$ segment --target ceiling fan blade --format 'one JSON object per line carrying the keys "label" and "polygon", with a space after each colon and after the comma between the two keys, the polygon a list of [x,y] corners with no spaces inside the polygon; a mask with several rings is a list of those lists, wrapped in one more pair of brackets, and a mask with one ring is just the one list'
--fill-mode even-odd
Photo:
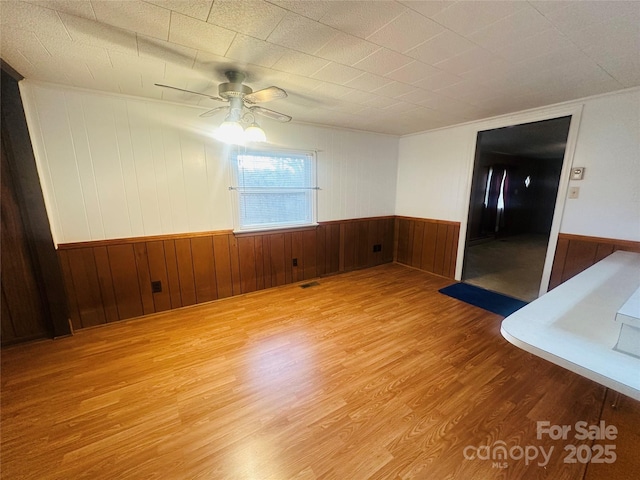
{"label": "ceiling fan blade", "polygon": [[198,116],[201,117],[208,117],[212,116],[218,112],[222,110],[225,110],[229,108],[230,107],[224,106],[220,106],[222,107],[217,107],[213,109],[207,111]]}
{"label": "ceiling fan blade", "polygon": [[228,100],[226,100],[222,98],[202,93],[179,88],[167,85],[159,84],[156,83],[155,85],[160,87],[165,88],[171,89],[187,93],[203,96],[211,99],[214,100],[226,102]]}
{"label": "ceiling fan blade", "polygon": [[292,117],[263,107],[258,106],[249,107],[251,111],[268,118],[276,120],[282,122],[288,122],[292,120]]}
{"label": "ceiling fan blade", "polygon": [[272,86],[256,91],[244,96],[245,101],[251,104],[266,102],[287,97],[286,91],[278,87]]}

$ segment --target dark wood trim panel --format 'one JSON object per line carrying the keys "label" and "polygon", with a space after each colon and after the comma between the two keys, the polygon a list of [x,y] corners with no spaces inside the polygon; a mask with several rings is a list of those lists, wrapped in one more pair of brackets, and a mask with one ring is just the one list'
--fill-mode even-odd
{"label": "dark wood trim panel", "polygon": [[596,242],[600,244],[609,244],[618,246],[617,250],[636,251],[640,248],[640,241],[636,241],[620,239],[616,239],[605,237],[598,237],[564,233],[560,233],[559,238],[573,241]]}
{"label": "dark wood trim panel", "polygon": [[[394,216],[384,216],[382,217],[371,217],[355,219],[350,219],[319,222],[317,226],[304,227],[287,229],[271,230],[252,232],[234,232],[230,229],[211,231],[186,233],[170,234],[102,240],[64,243],[58,245],[59,250],[87,247],[106,246],[124,243],[147,243],[153,241],[161,241],[181,239],[185,237],[193,238],[198,237],[207,237],[232,234],[237,237],[263,235],[267,235],[275,233],[284,233],[306,231],[315,231],[319,227],[333,225],[339,225],[354,222],[361,222],[369,220],[379,221],[385,219],[393,221]],[[442,223],[447,221],[437,221]]]}
{"label": "dark wood trim panel", "polygon": [[445,220],[416,217],[402,216],[395,216],[394,219],[403,219],[413,221],[425,222],[430,223],[449,225],[456,226],[460,226],[460,222]]}
{"label": "dark wood trim panel", "polygon": [[187,237],[191,238],[200,237],[209,237],[219,235],[227,235],[233,233],[232,229],[224,230],[204,232],[183,233],[175,234],[155,235],[139,237],[132,237],[116,239],[99,240],[79,242],[72,242],[59,244],[57,248],[60,250],[88,247],[94,248],[98,246],[103,246],[118,245],[123,243],[127,243],[131,244],[136,243],[146,243],[154,241],[170,241]]}
{"label": "dark wood trim panel", "polygon": [[398,216],[395,221],[395,258],[398,263],[408,265],[435,274],[454,279],[460,224],[456,222]]}
{"label": "dark wood trim panel", "polygon": [[2,260],[1,276],[2,308],[2,345],[43,337],[51,336],[50,328],[35,272],[34,263],[29,246],[27,229],[23,220],[23,207],[18,195],[16,183],[9,167],[8,156],[5,152],[4,142],[0,142],[1,154],[1,194],[0,198],[1,214],[0,237],[0,256]]}
{"label": "dark wood trim panel", "polygon": [[[351,270],[369,267],[393,261],[394,217],[380,217],[320,223],[317,227],[236,235],[229,231],[159,236],[66,244],[60,245],[58,253],[64,276],[73,327],[79,329],[162,311],[201,303]],[[152,283],[160,282],[161,290],[152,288]],[[381,250],[373,250],[373,245],[381,245]]]}
{"label": "dark wood trim panel", "polygon": [[[9,184],[13,190],[11,194],[21,223],[19,241],[20,251],[15,250],[17,243],[6,242],[6,237],[2,239],[2,277],[13,285],[2,283],[3,302],[2,319],[11,319],[12,325],[3,325],[2,343],[6,344],[41,337],[70,335],[71,331],[62,272],[54,246],[23,107],[18,85],[21,76],[5,62],[0,62],[2,67],[0,117],[3,164],[3,189]],[[26,314],[25,305],[19,306],[16,302],[34,307],[39,304],[40,319],[36,321],[33,315],[35,311]],[[21,273],[10,273],[9,265],[17,266],[16,262],[20,258]],[[29,275],[31,287],[18,283]],[[21,292],[19,298],[12,295],[11,289]],[[4,212],[6,192],[2,196]],[[3,230],[3,235],[17,233]]]}
{"label": "dark wood trim panel", "polygon": [[325,221],[319,222],[319,225],[323,226],[334,225],[340,225],[350,223],[357,223],[372,220],[378,221],[385,220],[393,220],[397,217],[393,215],[386,216],[370,217],[365,217],[339,220]]}
{"label": "dark wood trim panel", "polygon": [[631,251],[640,253],[640,242],[634,241],[559,233],[549,285],[549,289],[552,289],[593,265],[617,250]]}

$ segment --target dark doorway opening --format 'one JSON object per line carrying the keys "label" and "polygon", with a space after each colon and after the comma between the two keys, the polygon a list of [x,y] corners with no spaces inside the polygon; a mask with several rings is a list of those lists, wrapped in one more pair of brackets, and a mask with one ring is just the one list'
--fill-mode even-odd
{"label": "dark doorway opening", "polygon": [[540,286],[553,218],[571,117],[567,116],[559,118],[484,131],[478,133],[470,202],[462,281],[527,301],[537,298]]}

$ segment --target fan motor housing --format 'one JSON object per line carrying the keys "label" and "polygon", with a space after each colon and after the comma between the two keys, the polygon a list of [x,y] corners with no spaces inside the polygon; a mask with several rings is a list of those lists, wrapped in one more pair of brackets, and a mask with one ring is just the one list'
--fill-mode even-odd
{"label": "fan motor housing", "polygon": [[252,89],[249,87],[241,83],[223,83],[219,85],[219,96],[225,99],[234,98],[242,98],[246,95],[252,93]]}

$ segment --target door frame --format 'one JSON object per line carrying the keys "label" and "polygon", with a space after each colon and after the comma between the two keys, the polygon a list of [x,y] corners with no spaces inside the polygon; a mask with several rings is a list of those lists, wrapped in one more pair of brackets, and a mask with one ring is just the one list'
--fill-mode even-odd
{"label": "door frame", "polygon": [[549,282],[568,191],[571,171],[578,137],[583,108],[583,104],[574,104],[572,105],[546,108],[519,114],[498,117],[474,125],[473,136],[467,156],[467,175],[464,192],[466,200],[463,204],[463,211],[460,215],[461,221],[456,264],[455,279],[461,281],[466,246],[471,189],[477,145],[478,132],[563,117],[571,116],[569,129],[555,204],[553,217],[539,291],[539,297],[548,291]]}

